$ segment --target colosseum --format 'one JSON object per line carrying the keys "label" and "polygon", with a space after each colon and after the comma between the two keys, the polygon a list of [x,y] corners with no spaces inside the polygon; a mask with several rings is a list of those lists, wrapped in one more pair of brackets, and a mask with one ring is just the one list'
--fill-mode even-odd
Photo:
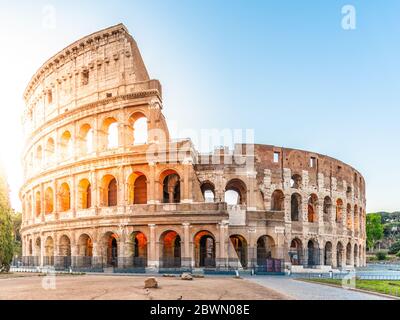
{"label": "colosseum", "polygon": [[220,147],[207,154],[199,153],[190,139],[171,139],[163,112],[162,89],[159,81],[150,78],[136,43],[122,23],[87,36],[71,44],[45,62],[31,79],[24,93],[25,107],[23,119],[26,141],[23,152],[24,183],[20,190],[23,218],[21,233],[23,241],[23,264],[31,266],[53,266],[60,269],[93,270],[121,272],[162,272],[166,270],[190,270],[202,272],[214,272],[234,270],[254,270],[258,272],[303,272],[317,270],[351,269],[365,264],[365,219],[366,215],[365,182],[360,172],[343,162],[317,153],[267,145],[239,143],[232,149]]}

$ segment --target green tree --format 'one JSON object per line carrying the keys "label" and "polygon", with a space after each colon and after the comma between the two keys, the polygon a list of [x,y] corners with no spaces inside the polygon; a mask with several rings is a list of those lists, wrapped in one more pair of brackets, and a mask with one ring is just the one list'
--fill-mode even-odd
{"label": "green tree", "polygon": [[11,217],[13,231],[14,243],[14,256],[19,257],[21,257],[22,253],[22,244],[20,231],[21,227],[22,219],[22,214],[17,212],[12,212]]}
{"label": "green tree", "polygon": [[13,257],[14,245],[13,227],[11,217],[11,211],[9,197],[9,190],[4,171],[0,165],[0,272],[8,272],[10,267],[11,262]]}
{"label": "green tree", "polygon": [[373,214],[368,214],[366,218],[366,224],[367,244],[369,249],[371,252],[374,248],[376,243],[383,238],[383,234],[384,228],[381,221],[381,215],[371,213]]}

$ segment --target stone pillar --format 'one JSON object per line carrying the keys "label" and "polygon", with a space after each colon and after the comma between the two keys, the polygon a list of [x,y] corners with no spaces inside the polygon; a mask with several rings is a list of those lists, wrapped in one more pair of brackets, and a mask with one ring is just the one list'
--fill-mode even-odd
{"label": "stone pillar", "polygon": [[149,162],[149,174],[147,184],[148,189],[147,190],[147,198],[148,196],[147,203],[149,204],[153,204],[157,202],[157,198],[156,193],[158,190],[158,188],[155,176],[155,163],[153,162]]}
{"label": "stone pillar", "polygon": [[156,245],[156,234],[155,229],[156,225],[154,224],[148,224],[149,230],[148,254],[148,269],[153,270],[157,269],[159,266],[159,261],[157,260]]}
{"label": "stone pillar", "polygon": [[219,228],[219,256],[216,257],[216,265],[220,267],[225,267],[228,265],[227,256],[227,248],[229,239],[228,238],[228,226],[227,221],[222,221],[218,224]]}
{"label": "stone pillar", "polygon": [[106,262],[104,258],[100,241],[96,240],[97,241],[93,241],[92,258],[92,267],[95,268],[100,268],[104,266],[102,265]]}
{"label": "stone pillar", "polygon": [[190,223],[182,223],[183,229],[183,252],[181,262],[182,260],[182,267],[188,267],[192,266],[193,260],[192,254],[190,252],[190,241],[191,243],[190,234]]}
{"label": "stone pillar", "polygon": [[78,257],[79,253],[79,248],[77,244],[73,243],[71,243],[71,266],[74,267],[78,267],[79,265]]}
{"label": "stone pillar", "polygon": [[57,185],[56,180],[54,180],[52,181],[53,197],[53,209],[54,219],[57,220],[58,220],[59,217],[58,212],[58,204],[57,189]]}
{"label": "stone pillar", "polygon": [[45,248],[45,239],[42,235],[40,238],[40,265],[42,268],[44,264]]}
{"label": "stone pillar", "polygon": [[77,186],[76,179],[75,175],[72,175],[71,180],[70,178],[71,184],[70,182],[71,186],[71,209],[73,218],[76,218],[76,213],[78,206],[78,193],[79,191]]}
{"label": "stone pillar", "polygon": [[95,170],[91,170],[90,173],[91,192],[91,204],[92,208],[97,208],[99,205],[98,193],[97,192],[98,185],[96,172]]}

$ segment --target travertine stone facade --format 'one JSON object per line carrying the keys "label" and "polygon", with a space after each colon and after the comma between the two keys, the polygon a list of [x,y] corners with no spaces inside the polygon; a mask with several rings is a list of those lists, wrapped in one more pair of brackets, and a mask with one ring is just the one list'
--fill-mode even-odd
{"label": "travertine stone facade", "polygon": [[[266,259],[283,259],[291,269],[351,267],[365,265],[365,181],[359,172],[342,162],[320,154],[272,146],[239,144],[233,151],[218,149],[209,155],[198,154],[190,140],[171,140],[163,113],[162,92],[159,81],[150,79],[137,46],[125,27],[120,24],[92,34],[70,45],[47,61],[32,78],[24,94],[26,105],[24,116],[26,143],[23,156],[25,180],[20,192],[23,209],[23,257],[33,257],[34,264],[47,265],[67,262],[75,266],[113,265],[119,268],[139,266],[155,269],[162,267],[226,267],[235,265],[241,267],[263,266]],[[237,204],[226,204],[226,191],[234,192],[238,196]],[[144,140],[138,138],[140,122],[145,129]]]}

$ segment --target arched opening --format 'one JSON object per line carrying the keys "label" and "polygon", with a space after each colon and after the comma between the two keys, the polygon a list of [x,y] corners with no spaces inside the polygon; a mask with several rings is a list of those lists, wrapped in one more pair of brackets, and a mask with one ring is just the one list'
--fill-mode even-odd
{"label": "arched opening", "polygon": [[66,183],[62,183],[60,187],[59,196],[60,212],[64,212],[70,210],[71,208],[70,197],[71,199],[70,192],[70,188],[68,184]]}
{"label": "arched opening", "polygon": [[132,135],[133,145],[138,145],[145,144],[147,143],[148,135],[148,126],[147,119],[143,113],[139,112],[137,112],[130,116],[129,121],[132,131]]}
{"label": "arched opening", "polygon": [[93,130],[89,124],[85,124],[81,126],[79,133],[79,152],[81,155],[85,155],[93,152]]}
{"label": "arched opening", "polygon": [[30,195],[28,196],[27,205],[27,214],[28,218],[32,218],[32,196]]}
{"label": "arched opening", "polygon": [[49,214],[53,213],[54,209],[54,194],[52,188],[48,187],[45,192],[45,214]]}
{"label": "arched opening", "polygon": [[352,223],[351,208],[352,210],[351,204],[347,204],[346,215],[346,222],[347,228],[348,230],[352,230]]}
{"label": "arched opening", "polygon": [[162,252],[161,253],[162,260],[160,265],[165,268],[177,268],[181,267],[181,239],[177,232],[173,231],[167,231],[162,234],[160,238],[161,248]]}
{"label": "arched opening", "polygon": [[69,158],[72,157],[73,153],[72,144],[71,134],[69,131],[65,131],[62,135],[61,137],[60,146],[60,156],[61,156],[60,160],[64,160]]}
{"label": "arched opening", "polygon": [[284,211],[284,193],[280,190],[276,190],[272,193],[271,202],[271,210],[274,211]]}
{"label": "arched opening", "polygon": [[320,257],[320,256],[318,244],[317,242],[313,240],[309,240],[307,246],[307,253],[308,257],[307,261],[308,267],[312,267],[321,264],[319,263]]}
{"label": "arched opening", "polygon": [[117,267],[118,265],[118,237],[115,233],[109,232],[105,234],[104,239],[104,246],[106,250],[106,255],[105,253],[107,266],[113,267]]}
{"label": "arched opening", "polygon": [[35,242],[35,255],[33,263],[35,265],[39,265],[40,263],[39,258],[40,260],[41,250],[41,245],[42,247],[41,239],[42,238],[38,237]]}
{"label": "arched opening", "polygon": [[247,266],[247,242],[245,238],[243,236],[239,235],[230,235],[230,240],[234,248],[238,261],[239,262],[241,267],[246,268]]}
{"label": "arched opening", "polygon": [[179,203],[180,201],[180,177],[175,170],[167,170],[165,171],[164,171],[160,178],[163,184],[163,203]]}
{"label": "arched opening", "polygon": [[133,267],[138,267],[142,268],[147,266],[147,239],[143,232],[133,232],[131,235],[132,249]]}
{"label": "arched opening", "polygon": [[343,214],[343,201],[341,199],[337,199],[336,204],[336,221],[337,223],[341,223],[342,222]]}
{"label": "arched opening", "polygon": [[88,179],[83,179],[79,182],[78,187],[78,201],[79,209],[87,209],[91,207],[92,206],[91,199],[91,185]]}
{"label": "arched opening", "polygon": [[289,252],[289,257],[292,265],[301,265],[303,261],[303,249],[301,240],[297,238],[296,238],[291,241]]}
{"label": "arched opening", "polygon": [[329,222],[331,221],[332,205],[332,201],[330,197],[326,196],[324,199],[323,210],[323,221],[325,222]]}
{"label": "arched opening", "polygon": [[301,205],[302,201],[301,199],[301,195],[297,193],[293,193],[291,197],[291,220],[294,221],[299,221],[299,220],[301,216]]}
{"label": "arched opening", "polygon": [[102,197],[101,202],[103,206],[109,206],[107,207],[117,206],[118,186],[117,182],[114,176],[110,175],[107,175],[102,178],[101,189],[102,187],[102,193],[101,191]]}
{"label": "arched opening", "polygon": [[343,253],[344,249],[342,244],[340,243],[342,242],[338,242],[337,245],[337,267],[339,268],[343,267]]}
{"label": "arched opening", "polygon": [[131,204],[147,204],[147,179],[145,175],[143,173],[139,172],[135,172],[130,175],[128,179],[128,203]]}
{"label": "arched opening", "polygon": [[41,213],[41,195],[39,191],[38,190],[35,194],[35,213],[36,217],[40,217]]}
{"label": "arched opening", "polygon": [[325,245],[324,256],[324,265],[328,266],[332,266],[332,243],[328,241]]}
{"label": "arched opening", "polygon": [[354,246],[354,267],[358,267],[359,266],[358,253],[358,247],[356,243]]}
{"label": "arched opening", "polygon": [[308,201],[308,222],[315,223],[313,222],[318,222],[318,198],[316,194],[311,194]]}
{"label": "arched opening", "polygon": [[47,141],[45,151],[45,158],[46,163],[49,163],[53,161],[55,150],[55,143],[53,138],[49,138]]}
{"label": "arched opening", "polygon": [[33,252],[33,248],[32,239],[29,240],[29,244],[28,251],[30,256],[32,256]]}
{"label": "arched opening", "polygon": [[358,236],[359,232],[359,222],[358,207],[356,204],[354,207],[354,228],[355,236]]}
{"label": "arched opening", "polygon": [[57,266],[62,267],[65,269],[69,268],[71,265],[71,243],[69,237],[65,235],[64,235],[60,238],[59,245],[59,255],[58,257]]}
{"label": "arched opening", "polygon": [[215,267],[215,239],[212,233],[208,231],[200,231],[195,235],[194,239],[195,259],[195,263],[196,267]]}
{"label": "arched opening", "polygon": [[215,188],[214,184],[208,181],[201,183],[201,189],[204,199],[205,202],[207,203],[211,203],[215,202]]}
{"label": "arched opening", "polygon": [[294,174],[291,179],[290,184],[291,188],[294,188],[299,189],[301,187],[302,181],[302,177],[298,174]]}
{"label": "arched opening", "polygon": [[267,260],[273,258],[273,252],[275,244],[273,238],[267,235],[266,235],[259,237],[257,241],[257,265],[262,266],[266,266],[267,264]]}
{"label": "arched opening", "polygon": [[93,244],[92,240],[89,235],[85,234],[81,234],[78,240],[78,249],[77,266],[82,267],[90,267],[92,264],[93,248]]}
{"label": "arched opening", "polygon": [[351,243],[348,243],[346,247],[346,265],[349,266],[351,265],[351,254],[352,248]]}
{"label": "arched opening", "polygon": [[231,179],[227,184],[225,188],[225,202],[229,205],[245,205],[247,201],[247,188],[245,184],[242,180],[238,179]]}
{"label": "arched opening", "polygon": [[45,244],[45,254],[44,258],[43,265],[48,266],[53,266],[54,264],[54,242],[52,237],[47,237]]}
{"label": "arched opening", "polygon": [[39,168],[42,164],[43,154],[42,146],[39,145],[36,150],[36,162]]}
{"label": "arched opening", "polygon": [[118,123],[116,119],[112,117],[108,117],[110,118],[105,119],[102,126],[102,142],[103,148],[111,149],[116,148],[119,146],[118,128]]}

